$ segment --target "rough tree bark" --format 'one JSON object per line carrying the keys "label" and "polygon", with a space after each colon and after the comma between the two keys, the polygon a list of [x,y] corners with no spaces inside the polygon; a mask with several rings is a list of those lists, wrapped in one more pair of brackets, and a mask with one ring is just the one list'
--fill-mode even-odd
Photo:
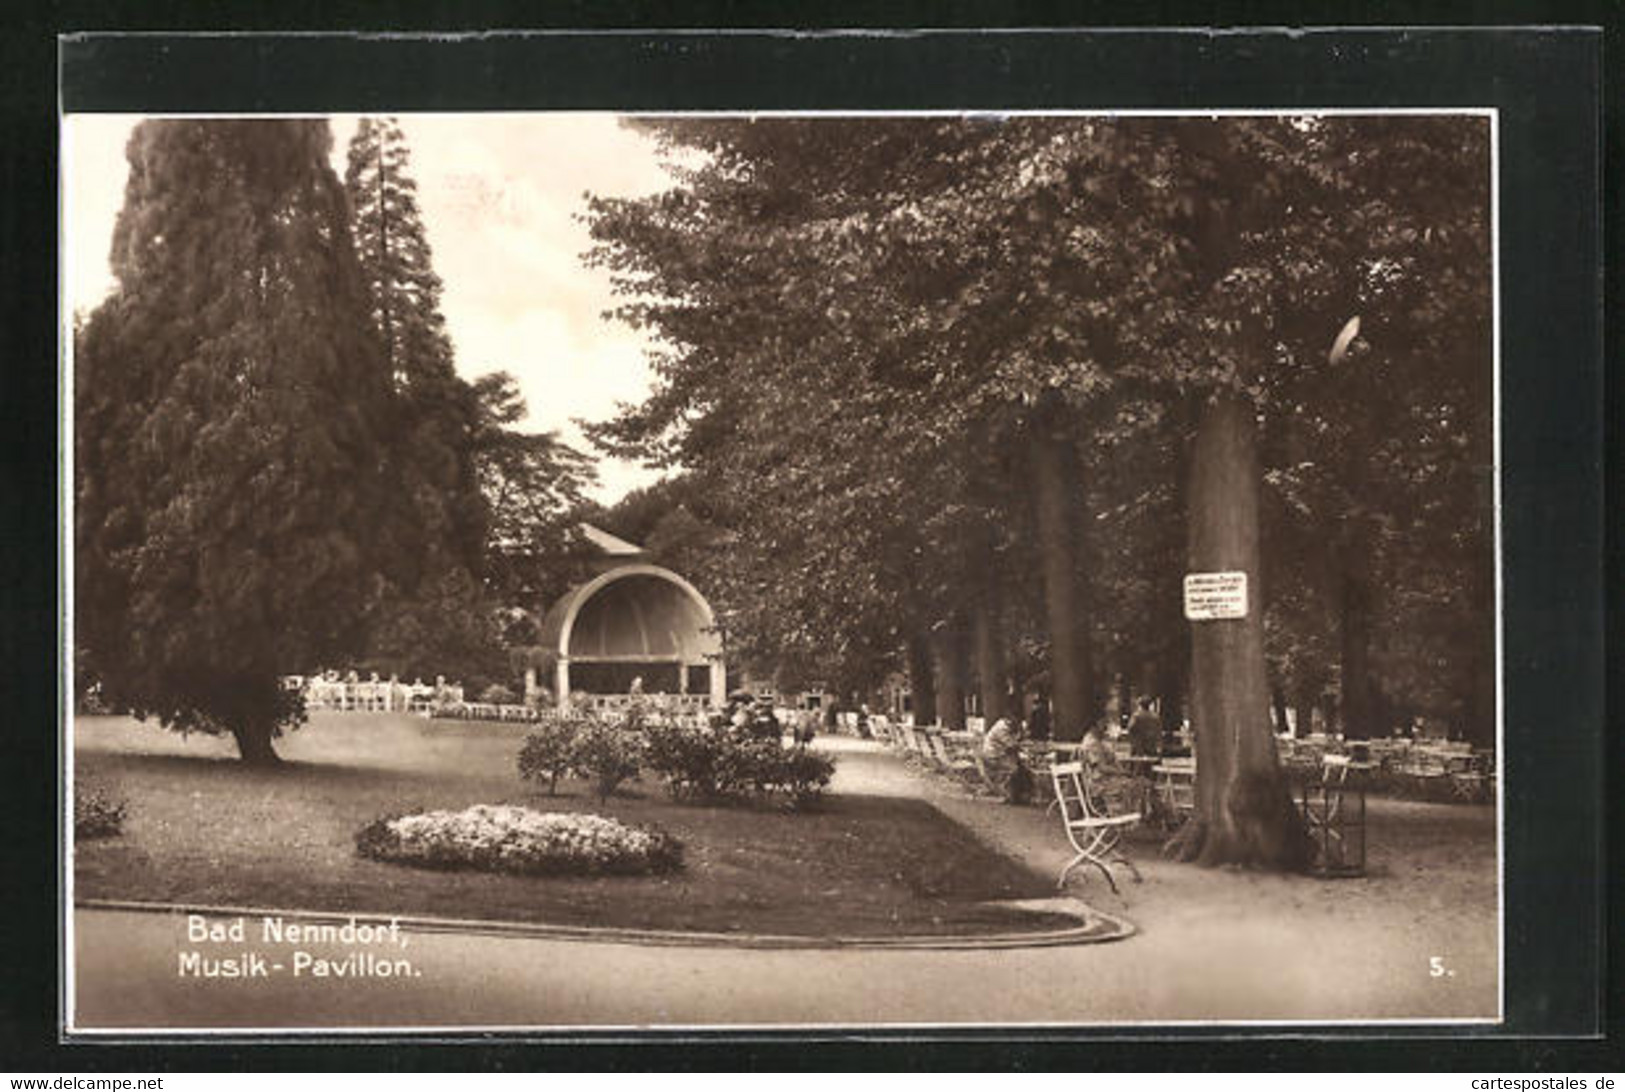
{"label": "rough tree bark", "polygon": [[931,723],[936,711],[936,698],[929,643],[926,637],[919,635],[910,636],[906,650],[910,685],[910,705],[915,724],[924,725]]}
{"label": "rough tree bark", "polygon": [[1222,392],[1203,410],[1193,450],[1187,522],[1189,565],[1192,572],[1241,571],[1248,575],[1246,617],[1192,622],[1191,702],[1197,761],[1196,812],[1167,847],[1172,856],[1206,865],[1233,863],[1279,869],[1299,869],[1306,863],[1308,846],[1288,783],[1279,765],[1270,726],[1259,575],[1258,473],[1255,424],[1251,405],[1235,393]]}
{"label": "rough tree bark", "polygon": [[956,615],[934,631],[932,643],[936,673],[935,699],[936,723],[946,731],[963,731],[965,727],[965,663],[963,634],[959,619]]}
{"label": "rough tree bark", "polygon": [[973,612],[973,631],[976,668],[983,715],[988,725],[1001,718],[1010,716],[1009,681],[1004,655],[1001,615],[995,592],[989,589]]}
{"label": "rough tree bark", "polygon": [[1317,693],[1306,687],[1302,687],[1295,698],[1294,706],[1296,713],[1296,727],[1294,735],[1299,738],[1309,736],[1313,731],[1314,716],[1318,701]]}
{"label": "rough tree bark", "polygon": [[282,764],[282,758],[275,752],[272,742],[272,728],[267,725],[243,725],[232,727],[232,734],[238,748],[241,759],[246,765],[265,767],[274,767]]}
{"label": "rough tree bark", "polygon": [[[1118,712],[1120,718],[1132,717],[1135,710],[1136,691],[1131,667],[1126,666],[1118,673],[1117,686]],[[1125,653],[1122,661],[1127,665],[1130,661]]]}
{"label": "rough tree bark", "polygon": [[1034,423],[1029,439],[1046,619],[1050,639],[1051,697],[1055,740],[1081,740],[1090,720],[1092,710],[1090,650],[1077,575],[1076,459],[1070,436],[1051,413],[1042,413]]}
{"label": "rough tree bark", "polygon": [[1160,703],[1159,712],[1163,722],[1165,735],[1176,732],[1185,718],[1185,703],[1189,658],[1182,642],[1179,648],[1159,660],[1155,689]]}
{"label": "rough tree bark", "polygon": [[1341,697],[1342,733],[1346,738],[1361,740],[1372,738],[1373,730],[1372,717],[1373,709],[1369,654],[1371,605],[1371,592],[1359,551],[1352,550],[1345,556],[1339,590],[1341,622]]}
{"label": "rough tree bark", "polygon": [[[1461,703],[1464,719],[1463,736],[1477,746],[1490,749],[1496,746],[1496,637],[1495,626],[1476,627],[1469,648],[1467,669],[1464,673],[1467,690]],[[1469,595],[1477,610],[1476,617],[1495,619],[1495,580],[1493,546],[1488,544],[1475,553],[1470,569]]]}

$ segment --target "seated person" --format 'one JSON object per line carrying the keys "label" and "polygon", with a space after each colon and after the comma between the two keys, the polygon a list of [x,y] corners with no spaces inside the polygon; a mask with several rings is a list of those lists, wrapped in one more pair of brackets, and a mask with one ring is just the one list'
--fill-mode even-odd
{"label": "seated person", "polygon": [[1112,749],[1103,742],[1097,730],[1092,729],[1084,736],[1079,749],[1079,760],[1084,767],[1085,783],[1093,805],[1105,815],[1119,815],[1142,810],[1146,789],[1146,781],[1123,768]]}
{"label": "seated person", "polygon": [[778,741],[782,735],[782,729],[779,721],[775,714],[770,700],[763,698],[757,701],[752,711],[749,729],[751,735],[759,739]]}
{"label": "seated person", "polygon": [[1032,796],[1032,775],[1025,763],[1021,750],[1021,733],[1008,718],[1000,718],[988,729],[981,742],[981,753],[984,768],[990,781],[1003,790],[1006,803],[1026,803]]}

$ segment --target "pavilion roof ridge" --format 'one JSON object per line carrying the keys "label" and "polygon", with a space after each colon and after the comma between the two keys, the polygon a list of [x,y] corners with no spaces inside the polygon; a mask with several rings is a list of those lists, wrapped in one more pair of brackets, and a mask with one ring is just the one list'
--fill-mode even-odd
{"label": "pavilion roof ridge", "polygon": [[578,524],[579,531],[590,544],[606,555],[626,557],[642,557],[647,553],[643,547],[625,540],[605,530],[584,521]]}

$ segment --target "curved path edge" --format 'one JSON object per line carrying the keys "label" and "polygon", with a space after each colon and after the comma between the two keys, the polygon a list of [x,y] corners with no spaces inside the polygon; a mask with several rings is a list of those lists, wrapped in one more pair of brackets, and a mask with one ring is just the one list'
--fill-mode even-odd
{"label": "curved path edge", "polygon": [[966,950],[1062,946],[1116,941],[1135,935],[1137,929],[1129,920],[1097,909],[1077,899],[1064,897],[1006,901],[986,905],[1068,916],[1078,920],[1078,925],[1063,929],[964,936],[917,935],[889,937],[806,936],[612,928],[358,912],[319,911],[87,898],[74,900],[76,909],[237,917],[280,917],[319,922],[398,923],[401,927],[424,933],[445,933],[671,947],[747,949],[825,949]]}

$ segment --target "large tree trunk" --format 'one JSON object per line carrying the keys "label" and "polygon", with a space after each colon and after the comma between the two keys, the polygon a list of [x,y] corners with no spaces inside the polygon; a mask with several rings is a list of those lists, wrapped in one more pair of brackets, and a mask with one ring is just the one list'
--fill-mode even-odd
{"label": "large tree trunk", "polygon": [[976,668],[983,716],[988,726],[998,719],[1010,716],[1009,681],[1004,657],[1002,628],[998,603],[993,592],[989,590],[973,613],[973,630]]}
{"label": "large tree trunk", "polygon": [[241,759],[245,764],[252,766],[272,767],[280,765],[282,761],[275,751],[272,744],[272,728],[268,725],[244,725],[232,728],[232,734],[238,748]]}
{"label": "large tree trunk", "polygon": [[1274,728],[1277,735],[1290,733],[1287,704],[1284,692],[1280,686],[1273,686],[1271,690],[1271,697],[1274,714]]}
{"label": "large tree trunk", "polygon": [[910,705],[915,724],[922,726],[931,723],[936,711],[936,699],[929,643],[923,636],[916,635],[909,638],[907,652],[910,687]]}
{"label": "large tree trunk", "polygon": [[1193,452],[1187,519],[1189,566],[1193,572],[1240,571],[1247,574],[1247,612],[1245,618],[1192,621],[1192,724],[1196,733],[1197,811],[1168,847],[1171,854],[1206,865],[1233,863],[1280,869],[1302,868],[1309,848],[1286,778],[1280,768],[1270,727],[1259,575],[1258,471],[1254,417],[1249,403],[1227,391],[1216,398],[1202,413]]}
{"label": "large tree trunk", "polygon": [[1186,697],[1188,657],[1187,650],[1182,647],[1162,658],[1159,663],[1155,690],[1160,703],[1159,711],[1164,727],[1165,737],[1177,733],[1185,718],[1186,711],[1185,704]]}
{"label": "large tree trunk", "polygon": [[1050,665],[1054,739],[1079,740],[1089,725],[1092,711],[1090,649],[1077,575],[1076,459],[1069,436],[1043,417],[1034,426],[1030,438],[1040,563],[1044,588],[1044,606],[1050,642]]}
{"label": "large tree trunk", "polygon": [[937,724],[947,731],[963,731],[965,727],[965,660],[963,635],[958,617],[954,616],[934,633],[932,642],[936,671],[935,703]]}
{"label": "large tree trunk", "polygon": [[1369,664],[1371,593],[1358,550],[1352,550],[1345,556],[1340,584],[1341,616],[1341,691],[1342,733],[1347,739],[1368,740],[1373,734],[1373,690]]}
{"label": "large tree trunk", "polygon": [[1296,722],[1294,736],[1300,738],[1309,736],[1313,730],[1314,715],[1318,702],[1316,695],[1305,687],[1298,694],[1294,703]]}
{"label": "large tree trunk", "polygon": [[1465,722],[1462,727],[1462,735],[1476,746],[1490,749],[1496,746],[1495,595],[1493,557],[1493,548],[1486,543],[1474,555],[1470,570],[1470,617],[1476,622],[1469,636],[1468,665],[1464,675],[1468,690],[1461,704]]}
{"label": "large tree trunk", "polygon": [[[1134,715],[1136,691],[1131,667],[1126,666],[1118,673],[1117,689],[1118,727],[1126,727],[1127,719]],[[1126,665],[1132,662],[1126,653],[1122,658],[1122,662]]]}

